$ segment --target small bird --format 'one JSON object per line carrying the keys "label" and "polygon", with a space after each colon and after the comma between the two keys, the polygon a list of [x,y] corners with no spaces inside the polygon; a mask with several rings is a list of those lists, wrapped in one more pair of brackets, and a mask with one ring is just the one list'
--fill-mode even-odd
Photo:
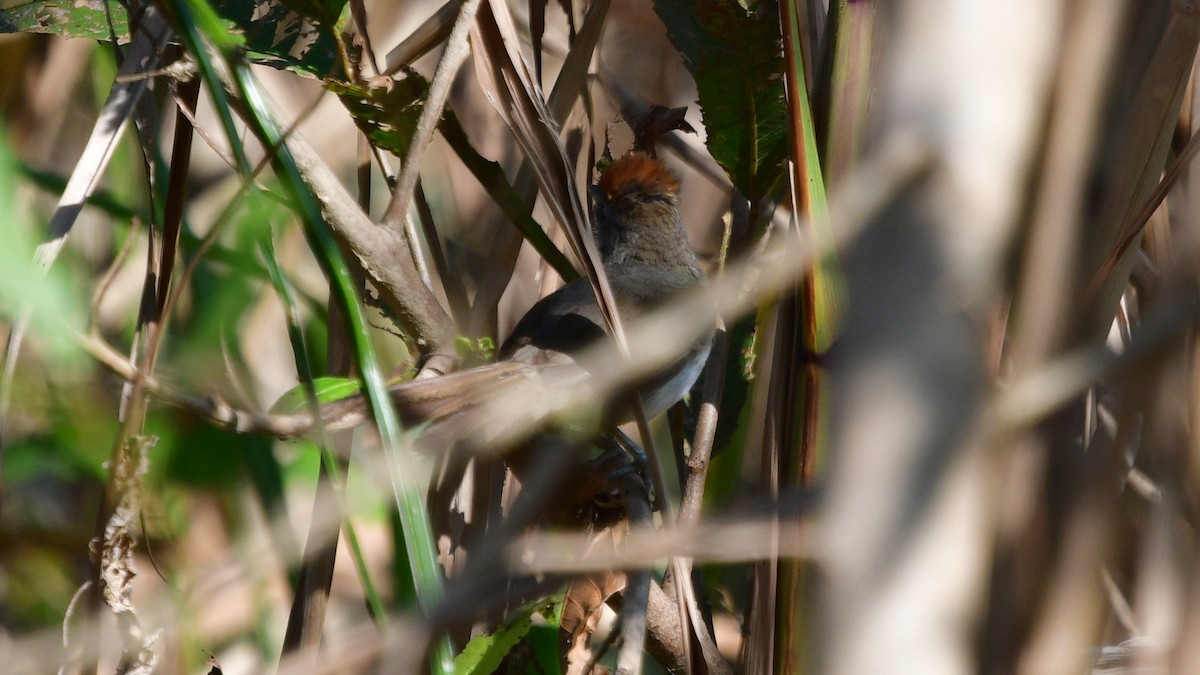
{"label": "small bird", "polygon": [[[639,317],[704,281],[704,275],[691,248],[679,209],[678,180],[660,161],[642,152],[631,152],[608,165],[591,191],[594,201],[595,235],[604,269],[623,323],[636,323]],[[446,376],[400,384],[389,390],[399,413],[408,424],[427,422],[439,425],[502,390],[505,381],[550,369],[587,379],[574,358],[598,341],[608,340],[606,322],[587,278],[581,278],[569,283],[536,303],[519,321],[499,351],[497,362]],[[711,345],[711,333],[695,343],[670,366],[637,385],[648,415],[654,417],[682,399],[701,373]],[[323,417],[332,429],[365,422],[365,409],[360,400],[349,399],[326,408]],[[609,422],[618,423],[632,419],[631,407],[620,404],[604,414]]]}

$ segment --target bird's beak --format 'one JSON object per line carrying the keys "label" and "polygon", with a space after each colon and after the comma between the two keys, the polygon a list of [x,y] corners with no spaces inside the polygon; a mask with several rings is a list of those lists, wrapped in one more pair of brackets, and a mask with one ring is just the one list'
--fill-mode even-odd
{"label": "bird's beak", "polygon": [[594,205],[598,205],[606,202],[606,200],[598,185],[594,184],[589,186],[588,191],[592,199]]}
{"label": "bird's beak", "polygon": [[607,218],[607,212],[610,208],[609,203],[601,189],[595,183],[589,186],[588,191],[591,198],[591,207],[589,215],[593,222],[600,219]]}

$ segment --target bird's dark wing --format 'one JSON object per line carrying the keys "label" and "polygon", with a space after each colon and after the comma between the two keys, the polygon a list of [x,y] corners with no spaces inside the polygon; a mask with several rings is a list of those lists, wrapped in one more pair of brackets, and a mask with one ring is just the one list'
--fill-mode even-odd
{"label": "bird's dark wing", "polygon": [[[529,362],[548,359],[554,360],[555,355],[576,356],[585,348],[607,336],[606,322],[587,279],[577,279],[539,301],[524,315],[498,353],[501,360],[512,359]],[[626,326],[644,313],[693,285],[688,278],[675,278],[651,267],[614,265],[606,268],[608,279],[619,306],[622,320]]]}
{"label": "bird's dark wing", "polygon": [[523,316],[501,348],[499,356],[502,360],[512,359],[533,362],[540,360],[553,360],[556,355],[575,356],[588,346],[606,337],[605,321],[595,300],[593,292],[586,279],[579,279],[561,288],[538,302]]}

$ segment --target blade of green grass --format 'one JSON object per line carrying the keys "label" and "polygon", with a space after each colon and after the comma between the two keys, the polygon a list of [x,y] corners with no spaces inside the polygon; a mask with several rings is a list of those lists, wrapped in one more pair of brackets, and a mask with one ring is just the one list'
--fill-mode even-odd
{"label": "blade of green grass", "polygon": [[821,353],[833,343],[836,332],[839,286],[836,259],[832,253],[833,234],[813,115],[810,103],[799,41],[801,28],[795,2],[784,2],[780,5],[783,18],[786,62],[785,68],[788,85],[788,101],[791,127],[792,187],[794,206],[806,214],[810,229],[806,234],[812,238],[819,250],[827,251],[812,272],[811,317],[809,321],[807,338],[811,347]]}
{"label": "blade of green grass", "polygon": [[[808,356],[823,354],[833,345],[839,320],[840,273],[833,247],[833,233],[813,112],[806,77],[806,70],[801,40],[804,33],[798,5],[794,0],[785,0],[780,3],[791,142],[792,200],[797,211],[803,210],[809,227],[804,234],[814,242],[818,251],[817,263],[799,284],[800,296],[781,303],[782,318],[797,329],[785,343],[790,352],[782,355],[790,364],[791,379],[780,383],[788,388],[781,393],[780,403],[792,409],[784,411],[783,420],[801,419],[799,426],[787,421],[783,440],[787,475],[779,476],[780,486],[799,487],[808,486],[824,460],[828,431],[828,381],[820,367]],[[778,574],[775,649],[775,672],[794,673],[807,671],[811,623],[807,610],[811,574],[803,560],[780,560]],[[825,40],[838,39],[832,35],[826,35]]]}
{"label": "blade of green grass", "polygon": [[875,37],[875,3],[838,0],[837,7],[830,13],[833,33],[826,35],[826,40],[832,40],[833,53],[827,80],[821,83],[820,90],[825,96],[816,96],[819,113],[824,115],[825,125],[818,120],[818,131],[824,131],[822,161],[826,177],[835,190],[840,177],[844,176],[860,155],[866,135],[867,114],[871,92],[871,76]]}

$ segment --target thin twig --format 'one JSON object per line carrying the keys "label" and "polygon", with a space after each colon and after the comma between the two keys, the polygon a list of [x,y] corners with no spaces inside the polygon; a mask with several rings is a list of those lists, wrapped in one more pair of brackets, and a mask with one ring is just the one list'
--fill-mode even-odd
{"label": "thin twig", "polygon": [[[312,428],[312,419],[306,415],[274,415],[235,409],[218,399],[190,394],[151,375],[145,375],[142,382],[147,391],[167,403],[187,410],[229,431],[239,433],[260,433],[283,437],[294,437],[303,434]],[[73,334],[72,339],[100,364],[127,381],[135,381],[139,376],[139,370],[122,354],[97,335]]]}
{"label": "thin twig", "polygon": [[79,602],[82,599],[92,586],[92,581],[86,581],[76,590],[68,604],[64,614],[62,626],[62,645],[63,649],[58,675],[63,675],[66,671],[70,650],[70,632],[69,628],[71,619],[74,615]]}
{"label": "thin twig", "polygon": [[[453,81],[469,54],[468,35],[482,0],[466,0],[459,10],[459,14],[446,42],[445,50],[436,70],[410,145],[408,153],[404,160],[398,182],[381,222],[383,226],[396,231],[403,226],[419,174],[420,162],[429,143],[450,93]],[[415,247],[416,242],[412,240],[411,245]]]}
{"label": "thin twig", "polygon": [[387,64],[381,75],[392,75],[411,63],[438,45],[446,41],[455,23],[455,17],[459,15],[459,0],[447,0],[437,11],[387,54],[386,59]]}

